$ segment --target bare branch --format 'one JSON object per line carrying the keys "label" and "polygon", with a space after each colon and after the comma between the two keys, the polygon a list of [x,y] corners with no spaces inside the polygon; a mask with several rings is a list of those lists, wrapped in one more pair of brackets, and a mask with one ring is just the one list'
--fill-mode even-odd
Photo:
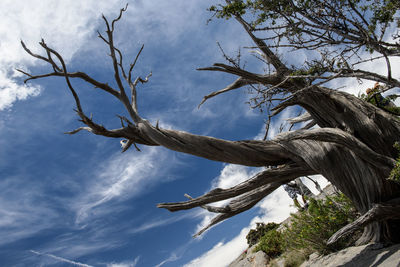
{"label": "bare branch", "polygon": [[210,98],[229,91],[240,88],[246,85],[253,84],[254,82],[245,79],[241,77],[238,78],[238,79],[234,81],[234,82],[223,89],[216,91],[208,95],[204,96],[204,97],[201,102],[198,106],[199,109],[201,105]]}
{"label": "bare branch", "polygon": [[302,122],[306,122],[307,121],[312,120],[312,119],[311,115],[307,112],[304,113],[300,116],[293,118],[286,119],[289,123],[294,124]]}
{"label": "bare branch", "polygon": [[16,70],[28,76],[30,77],[26,79],[25,78],[24,82],[27,82],[31,80],[39,79],[49,77],[63,77],[67,76],[70,78],[78,78],[83,80],[91,84],[97,88],[101,89],[113,95],[119,99],[119,93],[109,85],[107,83],[103,83],[98,81],[91,77],[87,74],[83,72],[70,72],[65,74],[64,72],[56,72],[44,74],[37,75],[33,75],[19,69]]}
{"label": "bare branch", "polygon": [[132,82],[132,80],[131,80],[133,68],[134,68],[140,55],[144,48],[144,44],[143,44],[140,49],[136,56],[134,61],[133,62],[130,66],[128,77],[128,83],[131,84]]}
{"label": "bare branch", "polygon": [[128,2],[125,7],[125,8],[120,9],[120,12],[118,17],[112,21],[112,27],[111,31],[114,31],[114,24],[121,19],[123,12],[125,12],[126,11],[128,7]]}
{"label": "bare branch", "polygon": [[204,195],[186,202],[168,203],[161,203],[156,206],[160,208],[165,208],[172,212],[182,210],[189,209],[211,203],[235,197],[267,184],[277,182],[281,182],[286,183],[298,177],[306,175],[312,175],[316,173],[308,167],[303,167],[293,163],[289,164],[286,164],[274,169],[268,169],[261,172],[246,181],[228,189],[217,188],[212,190]]}
{"label": "bare branch", "polygon": [[212,219],[211,223],[194,235],[194,237],[197,237],[203,233],[208,229],[214,225],[238,214],[250,209],[255,205],[261,200],[270,194],[277,189],[280,185],[285,184],[280,182],[273,182],[275,183],[265,185],[251,191],[231,201],[225,208],[229,210],[229,212],[223,213],[219,215]]}
{"label": "bare branch", "polygon": [[265,57],[265,58],[269,63],[273,65],[278,73],[283,73],[288,72],[289,69],[287,68],[285,64],[283,64],[281,60],[270,50],[265,42],[255,36],[252,31],[252,27],[244,20],[243,20],[241,16],[237,15],[235,15],[236,20],[240,23],[254,42],[263,53]]}

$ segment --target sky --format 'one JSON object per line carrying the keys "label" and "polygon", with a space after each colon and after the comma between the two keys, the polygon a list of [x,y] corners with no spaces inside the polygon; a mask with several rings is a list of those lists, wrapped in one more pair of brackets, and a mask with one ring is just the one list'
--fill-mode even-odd
{"label": "sky", "polygon": [[[97,36],[96,31],[105,32],[101,14],[111,18],[117,16],[119,9],[129,2],[129,8],[115,29],[115,43],[125,54],[124,61],[128,62],[135,57],[142,44],[146,45],[135,69],[135,74],[143,76],[153,72],[150,82],[138,88],[138,103],[140,115],[154,123],[159,120],[162,127],[175,129],[232,140],[262,138],[266,115],[249,108],[247,102],[251,96],[244,88],[209,100],[200,109],[196,108],[203,96],[232,82],[236,78],[226,74],[195,71],[200,67],[205,67],[224,60],[216,42],[219,42],[227,54],[234,55],[240,46],[250,46],[251,42],[236,21],[216,20],[206,23],[211,15],[206,9],[217,1],[178,0],[78,1],[69,0],[57,1],[44,0],[16,1],[1,0],[0,5],[0,158],[0,266],[108,266],[112,267],[155,266],[226,266],[247,247],[245,235],[258,222],[280,222],[295,210],[290,199],[281,187],[253,208],[214,227],[197,239],[191,237],[212,218],[202,208],[173,213],[155,207],[157,203],[184,200],[184,193],[197,197],[213,188],[232,186],[254,175],[260,169],[216,162],[177,153],[158,147],[141,147],[141,153],[131,149],[122,154],[119,141],[82,132],[72,136],[63,133],[81,126],[74,111],[74,102],[62,78],[50,78],[23,84],[23,77],[14,68],[21,68],[32,73],[43,73],[49,70],[48,66],[28,56],[21,47],[20,40],[24,41],[32,51],[40,53],[38,42],[43,38],[48,45],[61,53],[71,71],[83,70],[101,81],[113,83],[112,67],[106,46]],[[123,107],[109,95],[83,83],[74,80],[84,110],[110,129],[121,126],[116,115],[125,115]],[[269,137],[276,134],[282,119],[296,116],[296,110],[287,109],[273,121]],[[243,58],[250,70],[261,72],[263,67],[245,52]],[[367,85],[351,81],[345,89],[355,94]],[[305,53],[291,59],[294,64],[305,60]],[[327,185],[322,177],[316,177],[323,185]]]}

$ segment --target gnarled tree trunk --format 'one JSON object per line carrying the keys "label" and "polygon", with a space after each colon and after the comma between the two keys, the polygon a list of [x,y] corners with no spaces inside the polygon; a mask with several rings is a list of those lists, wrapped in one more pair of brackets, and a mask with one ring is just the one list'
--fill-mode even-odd
{"label": "gnarled tree trunk", "polygon": [[[280,186],[302,176],[321,174],[353,201],[356,208],[362,215],[356,222],[347,226],[333,236],[329,242],[333,242],[360,227],[364,227],[364,232],[358,243],[363,244],[369,242],[400,242],[400,184],[387,179],[391,170],[395,165],[395,159],[398,153],[393,146],[396,141],[400,141],[400,121],[397,117],[352,95],[322,86],[323,82],[316,82],[315,74],[298,76],[296,71],[286,66],[261,38],[255,36],[256,29],[240,17],[239,13],[232,13],[238,22],[242,25],[257,46],[257,51],[269,65],[277,71],[266,74],[259,74],[248,72],[231,60],[232,66],[219,63],[200,70],[221,71],[238,76],[237,80],[230,85],[205,97],[203,101],[222,93],[248,85],[262,87],[261,92],[266,101],[272,102],[275,95],[289,95],[274,108],[276,114],[290,106],[298,106],[304,109],[307,113],[290,121],[294,123],[309,121],[308,125],[302,129],[282,133],[271,140],[252,140],[230,141],[173,130],[169,130],[154,126],[140,116],[137,108],[136,87],[141,83],[147,82],[151,74],[144,78],[138,77],[132,81],[132,71],[143,48],[141,48],[135,60],[126,73],[122,61],[122,52],[114,46],[113,39],[114,26],[126,9],[122,9],[117,19],[113,20],[111,25],[105,17],[107,36],[98,35],[109,46],[117,89],[113,88],[108,83],[97,81],[84,72],[68,72],[64,61],[60,54],[47,46],[43,40],[40,44],[45,51],[46,56],[34,54],[22,43],[23,47],[30,55],[46,62],[53,68],[53,72],[39,75],[33,75],[20,71],[29,76],[26,81],[53,76],[64,77],[76,103],[78,116],[85,126],[69,133],[74,134],[84,129],[98,135],[115,138],[122,138],[121,144],[124,152],[133,145],[139,150],[137,144],[149,146],[162,146],[172,150],[218,161],[249,166],[265,166],[265,169],[250,179],[231,188],[223,189],[218,188],[194,199],[188,195],[189,200],[175,203],[162,203],[157,206],[175,211],[200,207],[218,214],[202,232],[213,225],[237,214],[249,209]],[[80,79],[116,97],[123,104],[130,118],[120,116],[122,128],[110,130],[95,122],[84,113],[79,97],[71,82],[72,79]],[[327,81],[338,78],[353,77],[383,82],[390,88],[399,87],[400,82],[389,75],[385,76],[352,68],[345,64],[342,68],[326,67],[318,78]],[[325,24],[318,20],[311,22],[322,27],[321,38],[324,36],[324,32],[330,30],[341,38],[350,38],[349,45],[358,40],[339,31],[334,27],[325,30]],[[216,207],[209,204],[226,199],[232,199],[230,203],[222,207]],[[384,42],[373,42],[373,46],[380,51],[391,45]],[[321,5],[331,8],[328,4],[322,1]],[[351,34],[358,34],[357,29],[353,29]],[[126,85],[130,91],[128,97]],[[328,73],[332,76],[321,76]],[[328,40],[328,44],[335,43]]]}

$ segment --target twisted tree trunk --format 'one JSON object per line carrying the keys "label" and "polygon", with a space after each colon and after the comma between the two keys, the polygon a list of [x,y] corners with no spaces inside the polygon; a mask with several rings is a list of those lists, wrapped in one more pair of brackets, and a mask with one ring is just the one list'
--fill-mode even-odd
{"label": "twisted tree trunk", "polygon": [[[280,134],[271,140],[253,140],[231,141],[196,135],[181,131],[163,129],[152,125],[138,113],[136,88],[139,84],[147,82],[151,74],[144,78],[138,77],[132,81],[132,71],[143,48],[143,45],[127,73],[122,62],[122,53],[113,43],[114,24],[120,19],[126,8],[110,24],[104,16],[107,37],[98,36],[109,46],[117,89],[104,82],[97,81],[84,72],[68,72],[65,62],[59,53],[52,49],[43,41],[39,43],[45,51],[46,56],[34,54],[22,43],[23,48],[32,56],[48,63],[54,71],[49,73],[34,75],[19,70],[28,76],[27,81],[52,76],[63,77],[76,102],[77,113],[81,121],[85,126],[68,133],[73,134],[83,130],[107,137],[122,138],[121,144],[124,152],[133,145],[139,150],[137,144],[149,146],[162,146],[172,150],[217,161],[266,168],[250,179],[231,188],[225,189],[217,188],[195,199],[187,195],[190,200],[174,203],[162,203],[157,206],[175,211],[201,207],[218,214],[207,227],[197,234],[200,234],[211,226],[237,214],[249,209],[280,186],[302,176],[321,174],[353,201],[356,208],[362,215],[356,222],[344,228],[331,238],[331,243],[359,228],[364,226],[364,232],[358,243],[363,244],[369,242],[400,242],[400,184],[387,179],[391,170],[395,166],[396,150],[392,145],[400,139],[400,122],[398,118],[350,94],[322,87],[323,82],[315,83],[315,75],[296,77],[296,71],[286,66],[264,41],[254,35],[255,29],[237,14],[232,14],[244,28],[256,45],[259,53],[265,61],[277,71],[266,74],[257,74],[246,71],[230,59],[232,66],[219,63],[200,70],[220,71],[239,76],[232,84],[205,97],[201,104],[206,100],[222,93],[248,85],[257,85],[266,101],[273,102],[276,95],[289,95],[274,108],[276,114],[290,106],[299,106],[308,112],[301,116],[290,120],[292,124],[309,121],[305,128]],[[125,108],[130,118],[120,116],[122,128],[110,130],[94,121],[84,113],[79,97],[71,82],[72,79],[80,79],[117,98]],[[333,75],[317,77],[325,82],[336,78],[353,77],[385,82],[388,87],[400,86],[400,82],[389,75],[385,77],[374,73],[353,69],[345,66],[339,70],[330,67],[322,68]],[[216,207],[208,204],[227,199],[231,199],[230,203],[222,207]],[[376,42],[377,47],[391,45],[384,42]],[[324,28],[321,37],[326,36]],[[340,35],[336,28],[332,30]],[[326,62],[324,57],[320,63]]]}

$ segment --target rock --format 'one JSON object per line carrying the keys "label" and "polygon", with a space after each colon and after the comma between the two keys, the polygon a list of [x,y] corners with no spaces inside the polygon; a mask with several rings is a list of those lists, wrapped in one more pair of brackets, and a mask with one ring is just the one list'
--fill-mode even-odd
{"label": "rock", "polygon": [[254,253],[253,250],[256,247],[254,246],[250,248],[245,252],[244,252],[234,261],[230,264],[229,263],[229,267],[263,267],[268,265],[269,259],[268,255],[266,255],[263,251],[259,251]]}
{"label": "rock", "polygon": [[377,249],[376,250],[377,246],[373,245],[367,245],[347,248],[335,253],[330,254],[326,256],[317,256],[313,254],[310,256],[309,260],[303,263],[300,267],[318,267],[322,266],[327,267],[334,267],[338,266],[349,267],[360,267],[358,266],[367,267],[371,266],[378,267],[400,267],[400,243],[389,247]]}

